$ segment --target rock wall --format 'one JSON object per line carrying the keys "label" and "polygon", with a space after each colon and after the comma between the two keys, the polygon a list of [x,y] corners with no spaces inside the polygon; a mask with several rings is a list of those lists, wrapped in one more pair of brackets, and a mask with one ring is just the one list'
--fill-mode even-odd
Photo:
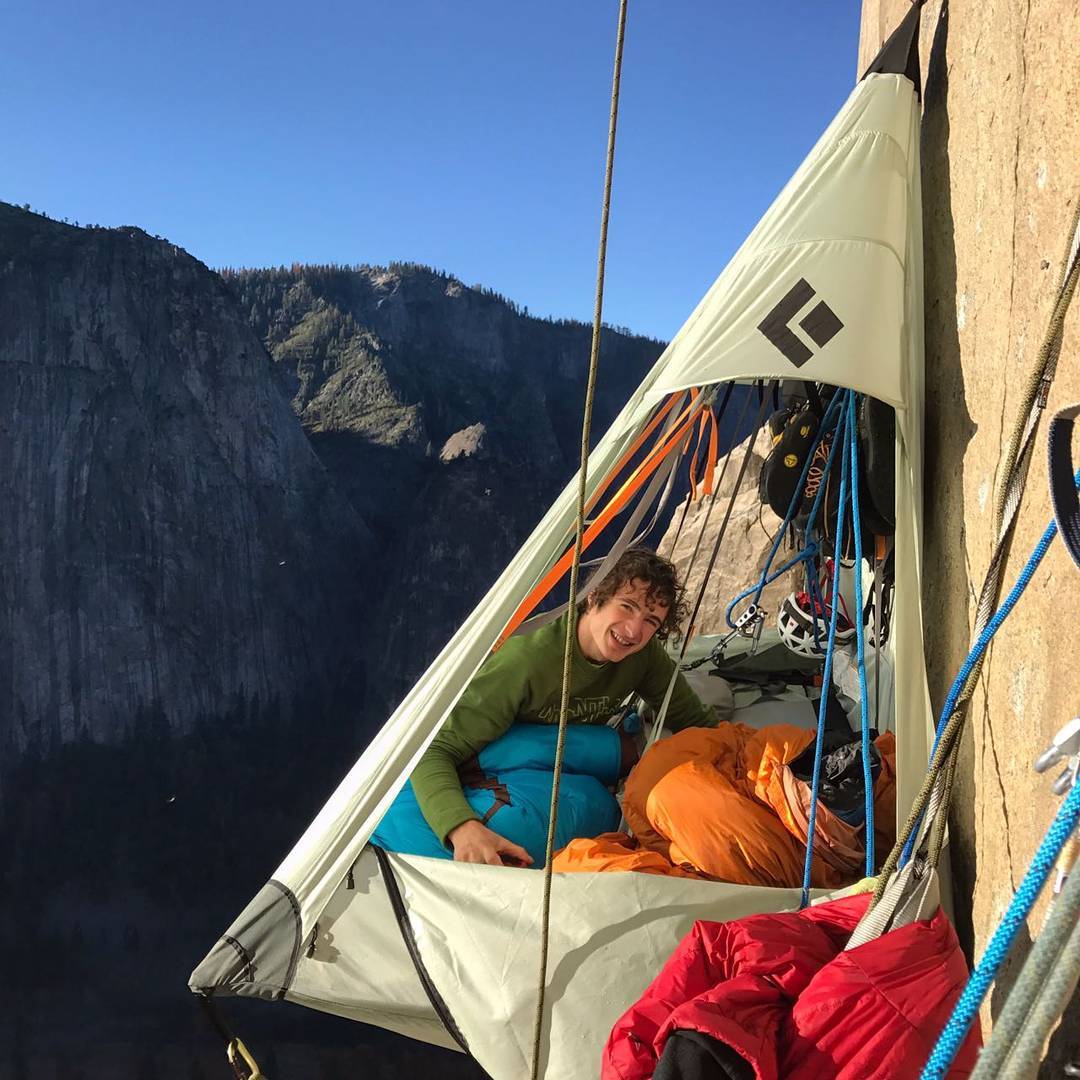
{"label": "rock wall", "polygon": [[[923,11],[920,44],[924,88],[923,163],[927,365],[926,522],[924,612],[932,700],[938,708],[967,650],[974,605],[992,550],[993,513],[1000,458],[1016,418],[1023,383],[1042,342],[1069,243],[1067,234],[1080,192],[1080,65],[1077,61],[1080,7],[1072,0],[929,1]],[[1046,778],[1034,775],[1031,763],[1057,729],[1080,710],[1076,658],[1080,651],[1080,575],[1059,543],[1051,551],[1019,607],[998,636],[970,710],[952,821],[952,846],[959,930],[966,947],[980,957],[1057,806]],[[1009,587],[1050,517],[1043,430],[1040,435],[1006,578]],[[1065,329],[1065,346],[1047,412],[1080,399],[1080,304],[1074,301]],[[859,73],[908,8],[907,0],[863,0]],[[1042,1075],[1060,1077],[1062,1063],[1080,1055],[1080,1001],[1076,997],[1055,1037]],[[1024,937],[983,1015],[992,1021],[1031,941]],[[1045,898],[1029,923],[1036,932],[1045,913]]]}
{"label": "rock wall", "polygon": [[218,276],[174,246],[135,229],[78,229],[0,203],[0,752],[85,738],[108,742],[163,716],[177,731],[221,715],[237,701],[312,706],[338,692],[356,691],[362,672],[356,641],[361,622],[359,569],[372,535],[328,477],[274,378],[271,362]]}
{"label": "rock wall", "polygon": [[[726,607],[734,597],[755,583],[782,521],[758,496],[759,476],[769,449],[768,428],[759,430],[749,451],[752,455],[732,506],[723,543],[695,624],[695,634],[718,634],[727,632]],[[718,461],[716,499],[702,495],[690,505],[683,520],[685,501],[675,508],[668,528],[656,549],[674,561],[684,575],[690,604],[694,603],[714,547],[747,449],[744,442]],[[759,602],[766,612],[766,626],[774,628],[778,609],[788,594],[802,588],[801,580],[787,573],[766,587]],[[791,555],[787,547],[782,547],[774,564],[774,569]],[[737,607],[737,614],[745,610],[746,601]],[[692,558],[701,537],[696,559]]]}

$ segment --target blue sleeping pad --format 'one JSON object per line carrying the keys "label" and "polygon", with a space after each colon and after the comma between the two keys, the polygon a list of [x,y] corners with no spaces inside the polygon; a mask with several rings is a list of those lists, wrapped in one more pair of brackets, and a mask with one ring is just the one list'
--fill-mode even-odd
{"label": "blue sleeping pad", "polygon": [[[477,768],[463,768],[463,790],[467,801],[489,827],[507,839],[525,848],[533,858],[533,867],[542,867],[544,860],[558,729],[556,725],[515,724],[506,734],[483,749],[476,759]],[[617,782],[621,755],[619,733],[610,727],[575,724],[567,728],[555,842],[556,851],[577,837],[591,837],[617,828],[621,815],[616,801],[607,788]],[[451,859],[452,853],[440,843],[422,816],[410,781],[403,787],[370,839],[388,851]]]}

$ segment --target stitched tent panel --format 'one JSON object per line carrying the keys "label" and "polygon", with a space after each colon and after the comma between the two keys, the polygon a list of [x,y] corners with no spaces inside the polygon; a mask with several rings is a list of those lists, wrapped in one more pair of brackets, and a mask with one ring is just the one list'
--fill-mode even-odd
{"label": "stitched tent panel", "polygon": [[[589,459],[590,493],[633,440],[659,399],[676,390],[734,379],[810,379],[871,394],[896,408],[896,511],[894,616],[889,648],[894,666],[899,818],[905,817],[926,768],[931,723],[923,651],[921,613],[923,345],[921,223],[917,92],[903,75],[867,76],[625,406]],[[283,997],[444,1045],[453,1045],[419,983],[366,841],[522,599],[562,553],[574,523],[577,479],[567,486],[513,560],[384,726],[273,876],[296,904],[278,906],[280,919],[251,911],[222,940],[243,932],[244,963],[233,949],[216,946],[191,976],[191,988],[252,996],[263,957],[280,957],[299,932],[302,942]],[[626,874],[556,875],[552,896],[549,1054],[545,1076],[594,1077],[610,1025],[648,984],[680,937],[697,918],[722,919],[798,906],[798,892]],[[390,855],[420,955],[478,1062],[497,1080],[526,1075],[535,1005],[541,876],[534,871],[460,865],[446,861]]]}

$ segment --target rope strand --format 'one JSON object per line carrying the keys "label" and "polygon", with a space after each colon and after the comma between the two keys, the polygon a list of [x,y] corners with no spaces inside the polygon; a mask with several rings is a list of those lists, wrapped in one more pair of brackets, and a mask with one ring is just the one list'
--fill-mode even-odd
{"label": "rope strand", "polygon": [[541,914],[540,957],[531,1069],[531,1080],[539,1080],[547,974],[553,851],[557,818],[559,785],[565,745],[572,657],[577,625],[577,588],[585,525],[587,472],[591,431],[591,420],[599,360],[607,240],[624,38],[628,0],[620,0],[607,148],[591,352],[582,428],[574,554],[570,572],[567,632],[564,652],[558,735],[553,773],[549,826],[546,844]]}

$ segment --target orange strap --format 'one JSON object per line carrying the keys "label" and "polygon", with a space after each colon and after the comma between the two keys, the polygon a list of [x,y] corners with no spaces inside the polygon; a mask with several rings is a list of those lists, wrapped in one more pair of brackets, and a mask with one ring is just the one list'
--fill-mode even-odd
{"label": "orange strap", "polygon": [[708,413],[711,424],[708,455],[704,483],[704,494],[712,496],[714,488],[715,470],[718,458],[718,421],[714,411],[711,407]]}
{"label": "orange strap", "polygon": [[697,479],[699,454],[711,409],[702,412],[699,423],[695,445],[691,456],[689,476],[690,492],[690,502],[696,502],[698,496]]}
{"label": "orange strap", "polygon": [[[704,406],[691,403],[683,413],[690,412],[672,431],[633,471],[606,506],[585,531],[582,542],[582,553],[624,507],[674,448],[692,428]],[[573,548],[571,546],[524,599],[493,647],[496,651],[525,620],[568,570],[573,560]]]}
{"label": "orange strap", "polygon": [[[609,471],[587,502],[585,510],[589,510],[596,504],[618,474],[672,409],[681,395],[681,391],[671,394],[665,403]],[[693,403],[699,392],[696,388],[691,390],[691,402],[676,420],[676,427]]]}

